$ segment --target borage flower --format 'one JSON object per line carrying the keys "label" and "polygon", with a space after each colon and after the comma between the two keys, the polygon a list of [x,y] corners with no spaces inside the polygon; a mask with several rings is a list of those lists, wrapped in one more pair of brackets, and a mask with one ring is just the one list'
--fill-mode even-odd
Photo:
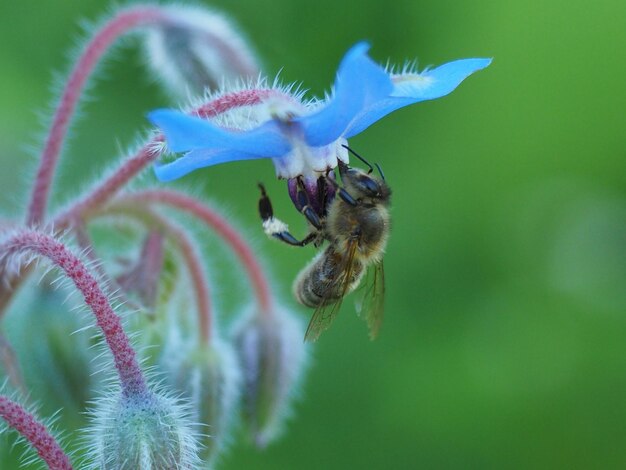
{"label": "borage flower", "polygon": [[483,58],[458,60],[418,73],[413,70],[391,73],[373,62],[367,55],[369,44],[361,42],[352,47],[346,54],[339,67],[331,96],[324,100],[304,103],[298,95],[274,95],[256,106],[256,113],[249,113],[247,123],[236,122],[236,126],[223,127],[214,122],[171,110],[157,110],[149,114],[150,120],[164,132],[170,152],[188,152],[174,161],[156,166],[155,171],[158,178],[163,181],[173,180],[199,168],[232,161],[265,158],[272,158],[279,178],[290,179],[290,193],[294,192],[294,178],[303,181],[311,200],[317,200],[317,180],[336,167],[339,160],[348,163],[347,151],[342,145],[349,138],[358,134],[383,117],[400,108],[417,102],[439,98],[450,93],[469,75],[488,66],[492,60]]}

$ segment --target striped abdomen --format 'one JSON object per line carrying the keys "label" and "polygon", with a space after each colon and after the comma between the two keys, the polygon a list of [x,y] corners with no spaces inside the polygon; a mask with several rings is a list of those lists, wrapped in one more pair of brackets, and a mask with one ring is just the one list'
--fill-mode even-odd
{"label": "striped abdomen", "polygon": [[365,271],[362,263],[353,258],[351,266],[347,266],[347,261],[344,254],[338,253],[331,244],[313,259],[299,274],[294,282],[293,289],[296,299],[302,304],[309,307],[316,307],[333,303],[337,301],[344,295],[355,289],[358,285]]}

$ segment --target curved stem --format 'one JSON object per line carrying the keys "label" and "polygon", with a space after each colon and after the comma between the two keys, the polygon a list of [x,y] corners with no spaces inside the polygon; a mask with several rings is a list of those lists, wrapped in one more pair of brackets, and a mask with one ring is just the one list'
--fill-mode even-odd
{"label": "curved stem", "polygon": [[[123,162],[121,166],[83,198],[75,203],[63,213],[55,218],[54,227],[61,229],[66,228],[73,218],[80,217],[103,206],[115,196],[130,180],[158,158],[165,148],[163,136],[159,134],[142,146],[134,155]],[[271,96],[282,93],[277,90],[267,89],[255,89],[251,90],[243,90],[223,95],[208,102],[194,109],[189,113],[207,119],[218,115],[237,107],[254,105]]]}
{"label": "curved stem", "polygon": [[234,108],[258,104],[267,99],[273,96],[280,96],[289,99],[294,99],[277,89],[261,88],[263,89],[247,89],[225,94],[214,99],[192,110],[189,114],[195,115],[199,117],[207,119],[221,114]]}
{"label": "curved stem", "polygon": [[[63,231],[72,225],[73,221],[101,208],[115,196],[129,181],[157,159],[163,150],[163,136],[157,135],[140,148],[133,156],[124,161],[120,167],[84,197],[76,201],[65,211],[55,218],[53,225],[58,232]],[[278,90],[270,89],[253,89],[251,90],[242,90],[220,96],[194,109],[189,113],[205,118],[210,118],[237,107],[255,105],[272,96],[289,96]],[[9,286],[5,288],[0,286],[0,318],[2,317],[14,293],[20,286],[31,269],[22,271],[19,276],[13,276],[8,280]],[[36,196],[37,190],[33,193],[31,208],[35,205],[41,206],[42,215],[45,208],[49,186],[49,180],[42,194]],[[51,179],[56,161],[51,162],[50,175],[41,177]],[[36,182],[36,187],[43,187],[43,183]],[[42,174],[44,165],[42,160],[40,172]],[[35,203],[36,198],[39,202]]]}
{"label": "curved stem", "polygon": [[225,219],[211,208],[183,193],[171,190],[146,190],[137,193],[121,196],[119,201],[125,204],[148,203],[158,203],[170,206],[191,214],[198,218],[214,230],[229,244],[244,266],[249,275],[263,314],[270,315],[273,307],[273,300],[269,284],[257,259],[250,247],[241,237],[235,228],[230,225]]}
{"label": "curved stem", "polygon": [[154,219],[164,227],[170,237],[175,240],[188,267],[196,296],[196,300],[199,317],[199,321],[200,339],[203,344],[209,344],[212,337],[212,330],[213,326],[212,315],[212,310],[209,291],[209,283],[198,253],[198,249],[184,231],[157,214],[153,214]]}
{"label": "curved stem", "polygon": [[118,37],[132,29],[163,20],[165,16],[160,8],[152,6],[138,6],[121,11],[104,25],[94,36],[83,51],[69,77],[54,115],[49,133],[45,143],[28,211],[27,220],[28,225],[40,223],[44,219],[51,183],[65,136],[66,136],[69,123],[88,78],[103,54]]}
{"label": "curved stem", "polygon": [[67,275],[82,294],[86,303],[92,311],[110,349],[119,375],[123,393],[129,396],[147,393],[147,388],[144,377],[129,339],[122,327],[121,320],[114,312],[107,297],[96,280],[81,260],[68,249],[65,245],[49,235],[33,230],[21,230],[0,244],[0,256],[3,262],[7,262],[13,256],[23,253],[33,253],[47,258]]}
{"label": "curved stem", "polygon": [[142,147],[131,157],[125,160],[121,166],[83,198],[73,203],[72,206],[56,218],[53,225],[58,230],[62,230],[71,225],[73,219],[82,217],[86,214],[104,205],[123,187],[135,176],[143,170],[147,166],[155,161],[161,153],[158,143],[162,141],[161,136],[157,136]]}
{"label": "curved stem", "polygon": [[26,411],[22,406],[6,397],[0,395],[0,415],[7,423],[11,427],[20,433],[31,445],[36,450],[38,454],[51,470],[72,470],[72,466],[69,459],[53,436],[49,432],[46,427],[42,424],[31,414]]}

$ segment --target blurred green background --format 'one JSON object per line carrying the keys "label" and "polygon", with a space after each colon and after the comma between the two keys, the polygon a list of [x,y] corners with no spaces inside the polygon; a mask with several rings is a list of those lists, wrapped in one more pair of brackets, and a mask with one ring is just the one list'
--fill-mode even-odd
{"label": "blurred green background", "polygon": [[[313,362],[285,437],[262,453],[238,441],[219,469],[622,468],[626,466],[626,8],[624,0],[468,1],[292,1],[219,0],[209,3],[234,16],[254,45],[271,77],[280,70],[284,81],[299,81],[318,97],[331,85],[338,61],[350,45],[363,38],[372,41],[371,55],[381,63],[417,58],[421,67],[466,57],[495,57],[492,66],[468,79],[451,96],[398,111],[350,141],[352,147],[383,167],[393,191],[393,229],[385,261],[388,292],[385,324],[377,342],[369,342],[364,324],[354,316],[351,299],[344,303],[342,316],[313,348]],[[39,118],[52,100],[52,72],[64,72],[80,31],[78,20],[98,18],[104,9],[100,0],[68,0],[52,3],[28,1],[0,3],[0,199],[4,214],[17,215],[25,205],[43,127]],[[56,187],[55,202],[62,205],[146,129],[145,112],[170,103],[143,65],[142,50],[132,39],[110,56],[76,126]],[[268,161],[229,164],[200,171],[177,184],[197,187],[226,211],[253,240],[272,271],[277,291],[290,303],[290,281],[313,254],[313,249],[292,249],[265,239],[257,219],[257,180],[265,180],[279,213],[299,235],[305,229]],[[241,289],[222,284],[217,288],[226,323]]]}

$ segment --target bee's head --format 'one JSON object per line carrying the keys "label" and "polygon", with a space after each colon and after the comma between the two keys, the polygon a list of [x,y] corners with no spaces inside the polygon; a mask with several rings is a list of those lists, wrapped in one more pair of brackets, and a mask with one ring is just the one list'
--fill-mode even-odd
{"label": "bee's head", "polygon": [[384,202],[389,199],[391,192],[389,187],[384,180],[384,175],[377,164],[377,167],[381,174],[381,179],[372,175],[372,168],[367,172],[357,168],[353,168],[344,163],[339,160],[339,172],[342,180],[347,190],[351,193],[353,197],[360,199],[369,198]]}

